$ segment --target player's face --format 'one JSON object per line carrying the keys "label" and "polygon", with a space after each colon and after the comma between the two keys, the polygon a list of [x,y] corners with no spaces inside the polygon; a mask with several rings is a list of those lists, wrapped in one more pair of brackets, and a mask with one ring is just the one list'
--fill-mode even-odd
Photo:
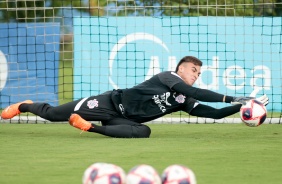
{"label": "player's face", "polygon": [[191,86],[193,85],[200,75],[201,73],[201,66],[196,65],[190,62],[186,63],[184,63],[180,65],[177,73],[184,81],[187,84]]}

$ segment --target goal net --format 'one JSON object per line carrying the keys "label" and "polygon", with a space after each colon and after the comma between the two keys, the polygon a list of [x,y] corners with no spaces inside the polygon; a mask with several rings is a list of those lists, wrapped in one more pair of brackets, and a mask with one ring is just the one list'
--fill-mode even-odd
{"label": "goal net", "polygon": [[[102,0],[64,0],[60,1],[26,0],[0,0],[0,110],[11,104],[28,99],[38,102],[46,102],[55,106],[92,95],[97,95],[106,91],[118,88],[129,88],[146,80],[155,74],[164,71],[174,71],[179,60],[183,57],[189,55],[197,57],[203,62],[201,75],[194,86],[232,96],[247,96],[255,89],[260,89],[259,95],[267,94],[269,98],[267,123],[282,123],[282,115],[282,4],[279,0],[267,1],[258,0],[230,1],[226,0],[208,1],[193,0],[182,1],[170,0],[166,1]],[[240,123],[239,114],[219,120],[193,117],[183,111],[165,116],[153,122],[162,123]],[[29,113],[25,113],[8,121],[25,122],[40,122],[45,120]],[[208,103],[200,102],[216,108],[220,108],[230,105],[223,103]]]}

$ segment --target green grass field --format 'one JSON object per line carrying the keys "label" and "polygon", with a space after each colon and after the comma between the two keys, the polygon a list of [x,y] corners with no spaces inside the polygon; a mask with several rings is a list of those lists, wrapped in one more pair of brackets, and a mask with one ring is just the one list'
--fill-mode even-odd
{"label": "green grass field", "polygon": [[281,170],[282,162],[281,154],[282,137],[281,124],[268,124],[255,128],[251,128],[241,124],[149,124],[152,130],[151,138],[145,139],[118,139],[87,132],[80,134],[80,131],[66,124],[11,124],[1,123],[0,128],[0,140],[1,144],[0,159],[0,184],[14,184],[18,183],[25,184],[51,184],[76,184],[81,183],[82,174],[89,165],[95,162],[107,162],[119,165],[127,172],[132,167],[139,164],[148,164],[153,166],[161,173],[166,166],[173,164],[183,164],[193,169],[197,178],[198,184],[216,184],[220,183],[235,184],[258,184],[263,183],[280,184],[282,180]]}

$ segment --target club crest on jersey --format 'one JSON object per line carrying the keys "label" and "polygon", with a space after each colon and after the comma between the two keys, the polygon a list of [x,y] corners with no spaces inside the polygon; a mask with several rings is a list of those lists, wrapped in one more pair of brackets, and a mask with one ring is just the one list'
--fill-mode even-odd
{"label": "club crest on jersey", "polygon": [[183,95],[182,94],[178,95],[176,98],[175,96],[175,100],[179,103],[184,103],[185,102],[185,98],[187,98]]}
{"label": "club crest on jersey", "polygon": [[98,102],[95,98],[94,100],[89,100],[87,103],[87,107],[88,105],[89,109],[94,109],[92,108],[98,107]]}

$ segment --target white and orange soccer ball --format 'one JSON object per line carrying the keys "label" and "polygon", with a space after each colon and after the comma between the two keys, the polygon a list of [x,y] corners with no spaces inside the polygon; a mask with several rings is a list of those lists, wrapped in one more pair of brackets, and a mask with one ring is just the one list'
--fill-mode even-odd
{"label": "white and orange soccer ball", "polygon": [[82,184],[125,184],[125,179],[126,175],[123,169],[120,167],[116,165],[108,163],[95,163],[91,165],[85,170],[85,171],[83,175],[82,182]]}
{"label": "white and orange soccer ball", "polygon": [[195,175],[193,171],[187,167],[182,165],[181,165],[176,164],[168,166],[163,172],[162,175],[162,184],[196,184],[196,179]]}
{"label": "white and orange soccer ball", "polygon": [[240,115],[241,119],[247,126],[254,127],[261,125],[265,120],[267,116],[267,111],[265,106],[260,102],[254,99],[249,101],[244,105],[243,104],[240,110]]}
{"label": "white and orange soccer ball", "polygon": [[144,164],[143,164],[136,166],[129,171],[126,178],[126,184],[161,184],[161,179],[158,173],[152,166]]}

